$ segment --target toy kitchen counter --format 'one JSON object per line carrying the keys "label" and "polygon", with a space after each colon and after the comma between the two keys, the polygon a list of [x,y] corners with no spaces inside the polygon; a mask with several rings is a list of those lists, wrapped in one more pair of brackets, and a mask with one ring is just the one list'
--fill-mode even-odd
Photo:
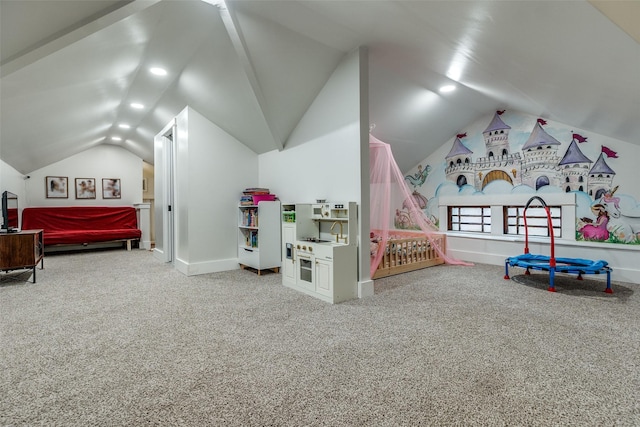
{"label": "toy kitchen counter", "polygon": [[357,298],[357,206],[353,201],[348,203],[302,204],[283,204],[282,225],[282,235],[283,255],[282,259],[283,285],[331,303],[336,303]]}

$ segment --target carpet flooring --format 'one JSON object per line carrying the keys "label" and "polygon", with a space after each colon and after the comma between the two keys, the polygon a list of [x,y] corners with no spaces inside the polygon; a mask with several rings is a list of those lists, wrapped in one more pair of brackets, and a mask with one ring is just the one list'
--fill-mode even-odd
{"label": "carpet flooring", "polygon": [[613,272],[613,294],[604,293],[604,283],[590,278],[578,282],[574,276],[556,276],[556,294],[545,291],[549,276],[539,272],[525,277],[519,269],[511,269],[512,280],[504,280],[502,266],[440,266],[378,280],[372,297],[331,305],[282,286],[280,274],[267,272],[260,276],[245,269],[188,277],[154,259],[150,252],[113,250],[47,256],[34,284],[28,281],[29,274],[14,273],[0,277],[0,426],[389,426],[442,425],[519,426],[640,426],[640,298],[638,285],[616,282]]}

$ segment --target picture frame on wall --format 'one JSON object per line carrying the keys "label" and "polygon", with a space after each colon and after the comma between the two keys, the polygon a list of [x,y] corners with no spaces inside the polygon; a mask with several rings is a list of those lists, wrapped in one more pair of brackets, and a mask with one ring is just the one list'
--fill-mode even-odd
{"label": "picture frame on wall", "polygon": [[95,178],[75,178],[75,195],[76,199],[96,199],[96,185]]}
{"label": "picture frame on wall", "polygon": [[102,185],[103,199],[121,199],[121,182],[119,178],[102,178]]}
{"label": "picture frame on wall", "polygon": [[46,198],[68,198],[68,177],[56,176],[47,176],[45,179],[45,190]]}

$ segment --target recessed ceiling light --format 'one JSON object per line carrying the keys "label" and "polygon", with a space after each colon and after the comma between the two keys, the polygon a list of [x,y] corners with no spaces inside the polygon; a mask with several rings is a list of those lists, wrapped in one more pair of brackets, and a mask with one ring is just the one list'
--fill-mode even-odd
{"label": "recessed ceiling light", "polygon": [[140,103],[134,103],[136,102],[132,103],[131,102],[130,106],[135,109],[143,109],[144,107],[144,105]]}
{"label": "recessed ceiling light", "polygon": [[119,124],[119,127],[123,129],[129,129],[131,126],[127,124],[123,123]]}
{"label": "recessed ceiling light", "polygon": [[110,138],[114,141],[121,141],[122,139],[121,137],[113,136],[115,137]]}
{"label": "recessed ceiling light", "polygon": [[151,69],[150,67],[150,72],[155,75],[161,76],[165,76],[167,75],[167,71],[165,69],[158,67],[152,67]]}
{"label": "recessed ceiling light", "polygon": [[439,91],[442,93],[445,93],[454,91],[456,88],[456,86],[454,85],[446,85],[441,87],[440,87]]}

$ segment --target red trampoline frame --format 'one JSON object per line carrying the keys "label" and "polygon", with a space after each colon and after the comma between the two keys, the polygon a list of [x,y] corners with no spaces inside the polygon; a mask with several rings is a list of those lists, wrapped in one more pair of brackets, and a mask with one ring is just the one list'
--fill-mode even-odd
{"label": "red trampoline frame", "polygon": [[[607,274],[607,282],[606,293],[613,293],[611,286],[610,276],[612,269],[608,266],[608,262],[603,260],[597,260],[597,261],[573,258],[555,258],[555,241],[551,216],[550,209],[542,198],[538,196],[532,196],[526,204],[523,213],[525,232],[525,243],[524,254],[518,256],[510,257],[505,260],[505,274],[504,279],[509,280],[509,266],[515,267],[526,268],[526,275],[530,275],[530,269],[548,271],[549,273],[549,285],[548,290],[555,293],[554,277],[556,272],[563,273],[578,274],[577,280],[582,280],[582,274]],[[526,213],[531,203],[536,200],[542,204],[547,216],[547,221],[551,243],[549,257],[542,255],[534,255],[529,253],[527,218]]]}

